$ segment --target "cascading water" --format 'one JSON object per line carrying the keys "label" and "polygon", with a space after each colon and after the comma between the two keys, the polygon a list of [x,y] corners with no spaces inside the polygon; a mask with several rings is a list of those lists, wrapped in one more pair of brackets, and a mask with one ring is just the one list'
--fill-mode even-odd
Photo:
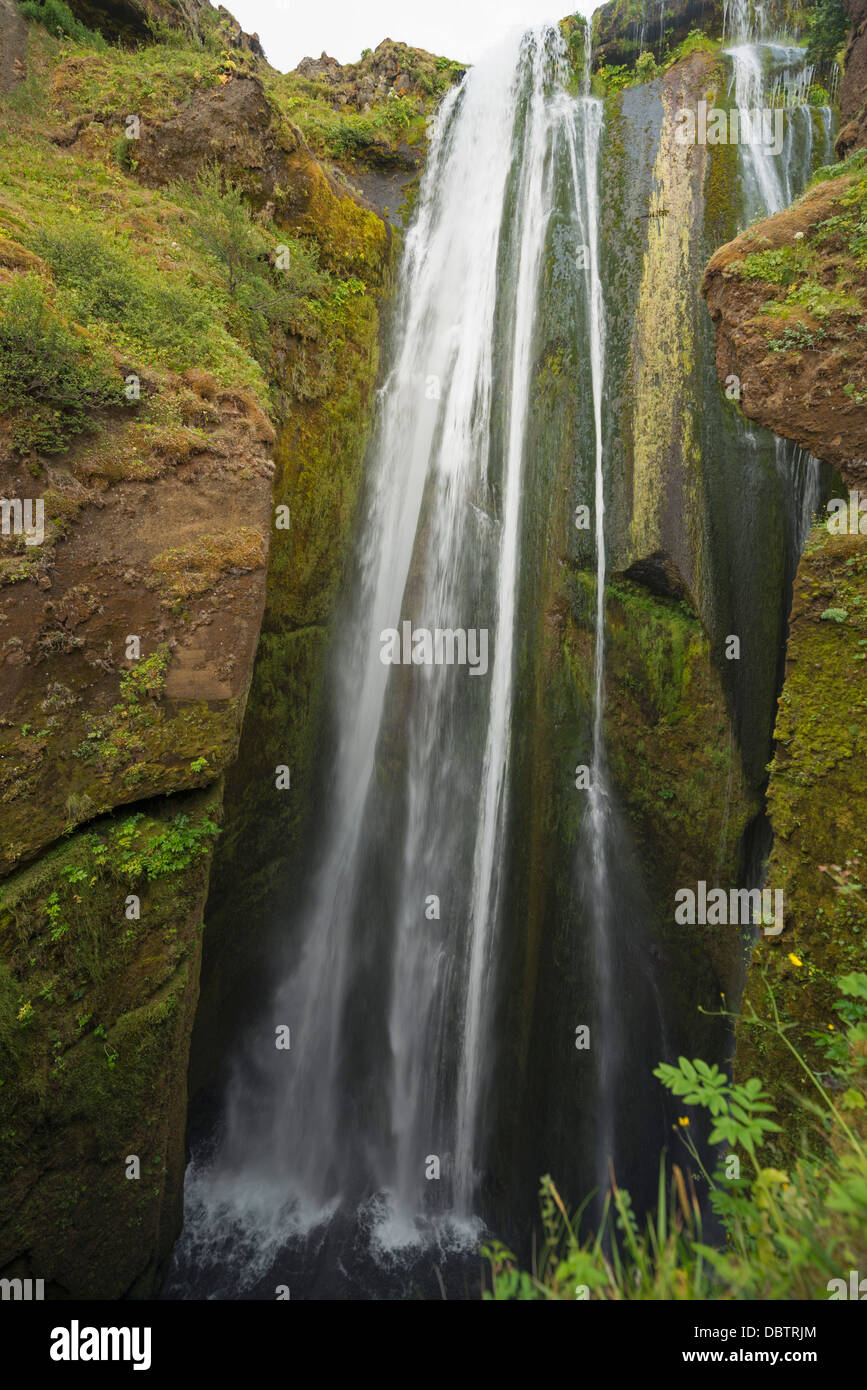
{"label": "cascading water", "polygon": [[[582,838],[589,853],[590,879],[584,890],[592,925],[598,1010],[597,1127],[597,1177],[601,1185],[605,1183],[608,1163],[613,1151],[614,1093],[613,1074],[616,1040],[613,1016],[614,973],[609,920],[612,892],[610,880],[611,830],[611,806],[605,766],[604,716],[605,694],[605,594],[606,572],[604,446],[603,419],[605,351],[605,318],[600,270],[598,166],[603,123],[602,101],[590,95],[592,52],[592,24],[588,19],[585,36],[585,67],[578,109],[565,124],[580,245],[586,249],[586,313],[594,435],[594,523],[596,558],[596,588],[591,759],[587,809]],[[580,157],[575,126],[580,128]]]}
{"label": "cascading water", "polygon": [[[789,205],[802,189],[815,162],[828,163],[833,159],[831,107],[811,104],[809,99],[815,76],[814,67],[805,62],[805,49],[765,37],[765,16],[760,6],[751,11],[749,0],[735,0],[725,18],[736,44],[726,50],[732,60],[733,69],[729,92],[741,116],[741,161],[744,191],[744,209],[748,222],[777,213]],[[790,559],[790,584],[814,514],[820,502],[825,473],[820,464],[795,446],[778,439],[775,445],[777,467],[791,489],[791,534],[795,550]],[[781,149],[774,148],[770,118],[780,112],[783,134]]]}
{"label": "cascading water", "polygon": [[[805,62],[805,49],[777,41],[766,34],[764,11],[747,0],[735,0],[726,10],[724,28],[734,42],[725,50],[733,62],[729,93],[740,115],[740,148],[744,196],[744,210],[748,221],[774,214],[790,204],[801,189],[812,164],[817,125],[822,146],[820,154],[824,163],[832,159],[830,106],[810,104],[809,97],[816,71]],[[774,116],[780,111],[783,131],[782,149],[775,149]]]}
{"label": "cascading water", "polygon": [[[533,413],[541,297],[551,224],[561,215],[580,259],[557,285],[577,302],[574,317],[585,453],[575,474],[592,472],[595,555],[594,639],[587,800],[574,857],[578,982],[592,1017],[595,1106],[587,1119],[595,1181],[605,1189],[612,1161],[635,1167],[636,1133],[659,1135],[662,1123],[633,1063],[670,1055],[641,864],[606,763],[606,456],[608,356],[600,184],[604,105],[590,94],[591,32],[587,24],[583,93],[567,94],[564,40],[555,28],[532,31],[471,71],[436,113],[416,214],[403,255],[389,371],[382,387],[354,577],[331,660],[335,735],[323,802],[328,807],[306,888],[287,914],[271,1007],[237,1063],[216,1140],[195,1152],[187,1177],[185,1228],[177,1253],[175,1289],[228,1293],[261,1287],[303,1244],[305,1272],[342,1223],[348,1241],[322,1263],[343,1266],[348,1248],[382,1262],[422,1248],[472,1248],[484,1213],[494,1006],[511,875],[517,652],[523,621],[521,581],[528,423]],[[743,209],[748,221],[783,205],[802,186],[815,151],[815,120],[830,146],[830,124],[803,100],[809,83],[798,49],[754,41],[749,28],[734,26],[733,96],[744,109],[785,101],[787,122],[779,170],[761,143],[741,145]],[[482,632],[489,638],[484,670],[430,661],[423,636],[438,629],[467,634],[469,660],[480,660]],[[382,634],[393,630],[408,648],[395,668],[383,662]],[[789,531],[801,543],[800,517],[816,500],[805,486]],[[714,850],[720,872],[728,833],[725,817]],[[732,793],[735,741],[731,737],[726,802]],[[275,1048],[274,1029],[289,1029],[291,1046]],[[631,1028],[623,1027],[623,997],[629,1000]],[[807,460],[796,476],[814,479]]]}
{"label": "cascading water", "polygon": [[[735,42],[725,50],[733,63],[729,92],[740,118],[739,155],[742,181],[744,226],[784,210],[802,191],[814,166],[833,161],[832,111],[829,105],[813,105],[810,98],[816,74],[814,67],[806,63],[804,47],[778,41],[767,33],[768,21],[763,7],[748,0],[733,0],[725,9],[724,29]],[[784,499],[788,545],[784,568],[783,623],[780,634],[777,687],[782,686],[788,615],[796,572],[812,523],[830,484],[830,469],[788,440],[774,439],[774,463]],[[754,843],[747,853],[746,879],[748,886],[764,887],[772,842],[771,826],[763,814],[755,828]],[[753,430],[744,431],[744,445],[758,460],[762,446]]]}
{"label": "cascading water", "polygon": [[[472,1233],[484,1121],[489,1023],[508,825],[516,612],[521,538],[522,482],[540,266],[552,204],[555,155],[575,106],[564,94],[565,47],[558,29],[531,32],[474,69],[444,101],[435,120],[417,214],[403,256],[393,363],[384,384],[352,603],[334,653],[337,737],[327,803],[331,809],[306,903],[290,934],[302,943],[273,999],[273,1025],[290,1028],[290,1049],[275,1049],[273,1027],[254,1036],[232,1082],[217,1151],[195,1157],[188,1174],[180,1264],[201,1269],[228,1263],[236,1286],[260,1279],[292,1237],[322,1230],[340,1206],[366,1207],[373,1247],[392,1252],[429,1238],[437,1208],[452,1232]],[[490,637],[489,670],[404,659],[396,671],[382,662],[382,633],[447,629]],[[593,346],[601,577],[602,595],[601,336]],[[585,98],[583,165],[595,170],[599,104]],[[594,267],[598,220],[595,189],[588,181],[584,225]],[[424,1181],[430,1156],[443,1165],[439,1183]],[[594,314],[601,325],[598,271],[593,271]]]}

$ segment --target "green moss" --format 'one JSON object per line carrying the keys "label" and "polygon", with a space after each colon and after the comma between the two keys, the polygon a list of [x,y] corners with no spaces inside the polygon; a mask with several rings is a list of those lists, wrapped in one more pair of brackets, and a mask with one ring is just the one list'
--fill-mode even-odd
{"label": "green moss", "polygon": [[[867,646],[867,547],[862,536],[830,536],[823,525],[813,531],[800,566],[793,603],[785,682],[780,698],[775,734],[777,747],[770,768],[768,808],[775,839],[767,881],[784,892],[785,930],[778,938],[762,937],[756,946],[745,997],[745,1010],[763,1011],[769,985],[792,1023],[791,1040],[821,1072],[823,1063],[811,1035],[835,1024],[833,978],[863,964],[866,921],[852,884],[863,880],[862,864],[867,853],[867,799],[863,771],[867,757],[867,701],[862,674]],[[737,1066],[739,1074],[764,1074],[786,1116],[786,1129],[778,1142],[779,1158],[797,1152],[800,1142],[790,1094],[804,1091],[804,1075],[780,1042],[771,1043],[742,1024],[738,1029]],[[849,864],[852,882],[841,891],[840,873]],[[828,610],[847,614],[844,621],[822,621]]]}
{"label": "green moss", "polygon": [[265,562],[261,533],[252,527],[243,527],[234,532],[202,535],[189,545],[165,551],[153,557],[150,563],[155,583],[164,594],[163,602],[170,605],[178,603],[184,599],[202,594],[213,588],[223,574],[232,571],[248,572],[263,567]]}
{"label": "green moss", "polygon": [[[166,1256],[180,1217],[186,1058],[196,994],[202,906],[222,788],[214,787],[123,818],[106,819],[74,835],[4,882],[0,899],[0,1179],[6,1194],[0,1224],[0,1257],[5,1265],[22,1257],[50,1283],[84,1297],[119,1298],[140,1278],[152,1288],[157,1259]],[[141,1159],[141,1180],[126,1178],[126,1159],[132,1153]],[[139,899],[139,916],[129,916],[131,893]]]}
{"label": "green moss", "polygon": [[[81,822],[118,805],[159,793],[208,784],[233,760],[237,749],[242,698],[205,702],[176,701],[166,698],[164,688],[171,653],[164,646],[118,676],[118,698],[104,714],[80,709],[71,690],[70,703],[63,711],[48,712],[41,738],[13,725],[0,729],[0,748],[4,752],[0,788],[7,837],[4,846],[7,866]],[[60,627],[56,643],[50,630],[45,634],[46,650],[72,650]],[[197,772],[191,769],[204,755],[206,762]],[[54,774],[49,780],[44,773],[51,766]]]}

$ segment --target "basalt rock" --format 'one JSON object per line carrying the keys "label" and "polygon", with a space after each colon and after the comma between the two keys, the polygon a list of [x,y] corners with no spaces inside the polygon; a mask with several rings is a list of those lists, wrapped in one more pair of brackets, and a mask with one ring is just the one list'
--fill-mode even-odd
{"label": "basalt rock", "polygon": [[296,231],[316,237],[322,249],[324,263],[343,272],[350,270],[368,280],[381,280],[390,242],[388,227],[377,217],[370,216],[371,206],[341,183],[312,155],[299,129],[283,117],[257,76],[240,73],[218,87],[195,92],[189,102],[165,122],[144,122],[136,150],[137,176],[149,186],[162,186],[176,179],[191,181],[205,164],[217,163],[227,180],[236,181],[257,208],[268,208],[277,221]]}
{"label": "basalt rock", "polygon": [[839,98],[841,127],[835,147],[838,157],[842,159],[867,144],[867,0],[847,0],[846,9],[852,25],[848,38],[844,58],[844,72],[840,87]]}
{"label": "basalt rock", "polygon": [[641,51],[661,52],[665,46],[676,47],[692,29],[699,28],[705,35],[718,36],[722,33],[723,5],[719,0],[674,0],[661,6],[653,0],[612,0],[594,13],[593,67],[622,65],[634,61]]}

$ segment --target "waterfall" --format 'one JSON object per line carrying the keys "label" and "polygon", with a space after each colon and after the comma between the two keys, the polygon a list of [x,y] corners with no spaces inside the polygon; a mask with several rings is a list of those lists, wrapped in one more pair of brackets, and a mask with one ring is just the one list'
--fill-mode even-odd
{"label": "waterfall", "polygon": [[[348,1205],[368,1211],[372,1245],[387,1253],[431,1239],[432,1223],[473,1236],[490,1051],[491,1010],[508,838],[513,696],[524,460],[540,270],[553,199],[555,155],[575,105],[564,93],[566,47],[558,29],[545,26],[524,35],[469,72],[436,113],[416,214],[403,254],[389,370],[381,391],[355,575],[331,662],[336,736],[318,857],[304,898],[286,914],[286,951],[266,1026],[256,1029],[236,1069],[216,1150],[195,1156],[187,1176],[185,1225],[179,1259],[199,1267],[231,1261],[235,1278],[255,1282],[292,1237],[312,1237]],[[491,655],[487,672],[427,660],[419,633],[484,631]],[[587,183],[586,240],[591,245],[593,301],[599,307],[596,186]],[[598,534],[601,538],[601,340],[593,347],[597,448]],[[599,106],[585,97],[584,163],[595,169]],[[392,630],[413,642],[396,667],[383,663],[383,634]],[[289,1028],[290,1048],[275,1049],[274,1029]]]}
{"label": "waterfall", "polygon": [[[592,926],[595,981],[599,1009],[597,1089],[597,1171],[600,1184],[606,1180],[608,1162],[613,1152],[613,1067],[616,1044],[612,1011],[614,973],[609,916],[611,899],[610,864],[612,833],[610,797],[606,779],[604,727],[605,689],[605,593],[606,573],[604,449],[603,416],[605,358],[605,318],[600,268],[598,167],[603,124],[603,102],[591,96],[592,24],[587,19],[582,93],[564,125],[568,149],[580,246],[586,249],[586,316],[594,433],[594,522],[596,561],[596,590],[590,785],[580,847],[581,860],[589,863],[589,879],[584,888]],[[575,127],[580,128],[580,151]]]}
{"label": "waterfall", "polygon": [[[751,10],[749,0],[734,0],[724,17],[736,43],[726,50],[733,63],[729,93],[742,118],[740,151],[746,219],[752,221],[780,212],[801,192],[815,162],[828,163],[833,156],[831,107],[809,105],[809,93],[815,77],[815,68],[805,62],[805,48],[766,38],[764,16],[760,5]],[[775,444],[776,467],[787,484],[794,556],[790,556],[791,579],[809,531],[810,519],[821,499],[824,474],[820,463],[793,445],[779,438]],[[775,152],[763,134],[763,111],[781,112],[784,125],[782,148]],[[817,125],[820,148],[815,150]]]}
{"label": "waterfall", "polygon": [[[768,37],[762,6],[751,7],[748,0],[734,0],[724,13],[724,30],[734,42],[725,51],[733,62],[729,93],[740,115],[740,149],[746,219],[750,221],[774,214],[789,205],[801,189],[812,165],[816,123],[820,128],[823,163],[832,159],[830,107],[811,107],[808,96],[816,74],[813,66],[804,63],[805,48]],[[784,131],[782,149],[775,152],[768,138],[770,118],[780,110]]]}
{"label": "waterfall", "polygon": [[[387,1264],[415,1248],[475,1249],[481,1227],[491,1147],[489,1089],[497,1041],[494,1021],[514,842],[516,669],[523,627],[521,560],[527,521],[523,489],[540,342],[540,296],[554,210],[574,237],[576,260],[556,292],[575,297],[582,420],[588,493],[592,446],[595,578],[592,702],[588,723],[590,779],[573,862],[584,910],[576,913],[581,996],[593,1018],[593,1162],[601,1189],[638,1105],[654,1106],[632,1063],[669,1055],[665,1010],[650,958],[649,914],[641,865],[606,759],[606,389],[613,372],[614,313],[607,324],[601,272],[600,154],[604,132],[602,102],[590,95],[592,33],[587,22],[582,94],[566,92],[566,46],[558,29],[545,26],[516,38],[471,70],[443,100],[434,120],[414,218],[405,241],[354,562],[329,660],[333,736],[316,803],[325,807],[306,879],[283,900],[273,991],[238,1058],[215,1135],[195,1151],[187,1175],[178,1267],[201,1274],[208,1290],[263,1287],[302,1244],[309,1267],[338,1230],[350,1233],[328,1268],[342,1267],[348,1248]],[[777,170],[760,144],[741,145],[742,189],[750,219],[781,207],[799,189],[815,148],[801,49],[756,41],[737,23],[732,34],[733,94],[738,108],[786,104],[786,140]],[[436,633],[446,634],[463,661],[438,660]],[[798,517],[813,505],[809,461],[796,474],[805,483]],[[759,442],[742,437],[759,470]],[[735,750],[731,742],[726,800],[731,794]],[[630,1003],[632,1034],[622,1023],[623,999]],[[717,852],[718,868],[727,846],[724,821]]]}
{"label": "waterfall", "polygon": [[[782,211],[802,192],[816,163],[828,163],[833,159],[832,114],[829,106],[814,107],[808,101],[816,70],[805,62],[805,48],[769,37],[763,7],[746,0],[733,0],[724,13],[724,32],[729,32],[734,44],[725,50],[733,62],[729,93],[740,115],[739,155],[742,179],[744,226]],[[827,493],[831,469],[788,440],[774,438],[774,461],[784,504],[788,546],[785,559],[783,604],[776,689],[780,690],[784,676],[788,621],[796,573],[814,516]],[[773,838],[769,821],[763,812],[753,830],[752,843],[747,845],[746,886],[764,888]],[[781,148],[775,152],[767,140],[766,111],[781,115],[783,136]],[[755,433],[748,428],[744,433],[745,450],[758,462],[761,446]]]}

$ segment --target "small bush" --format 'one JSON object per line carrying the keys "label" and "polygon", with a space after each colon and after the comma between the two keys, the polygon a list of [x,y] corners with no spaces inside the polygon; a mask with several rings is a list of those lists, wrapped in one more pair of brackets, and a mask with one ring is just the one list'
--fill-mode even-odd
{"label": "small bush", "polygon": [[178,370],[201,362],[203,344],[212,320],[207,307],[192,291],[160,275],[140,262],[130,245],[114,240],[95,228],[74,226],[40,233],[37,239],[37,249],[53,270],[57,282],[68,292],[71,307],[81,323],[103,322],[119,329],[118,346],[128,346],[146,361],[162,359]]}
{"label": "small bush", "polygon": [[121,378],[112,375],[108,364],[86,360],[84,347],[48,304],[40,279],[31,273],[0,289],[0,411],[12,416],[12,441],[21,454],[33,449],[49,453],[63,451],[73,436],[89,427],[93,412],[103,407],[126,404]]}
{"label": "small bush", "polygon": [[188,226],[193,239],[213,264],[229,302],[227,315],[231,329],[247,346],[261,364],[266,364],[270,355],[272,330],[295,330],[313,327],[308,300],[327,294],[331,278],[319,268],[317,246],[290,239],[285,242],[279,271],[270,266],[270,243],[262,228],[254,222],[243,193],[232,181],[224,181],[216,165],[202,169],[192,184],[174,184],[172,195],[194,215]]}
{"label": "small bush", "polygon": [[819,0],[809,13],[807,19],[808,43],[806,57],[807,62],[814,64],[830,63],[834,61],[845,42],[850,22],[846,14],[843,0]]}
{"label": "small bush", "polygon": [[58,34],[94,48],[104,49],[108,46],[102,35],[89,29],[75,17],[67,5],[61,0],[21,0],[20,10],[26,18],[41,25],[54,35]]}

